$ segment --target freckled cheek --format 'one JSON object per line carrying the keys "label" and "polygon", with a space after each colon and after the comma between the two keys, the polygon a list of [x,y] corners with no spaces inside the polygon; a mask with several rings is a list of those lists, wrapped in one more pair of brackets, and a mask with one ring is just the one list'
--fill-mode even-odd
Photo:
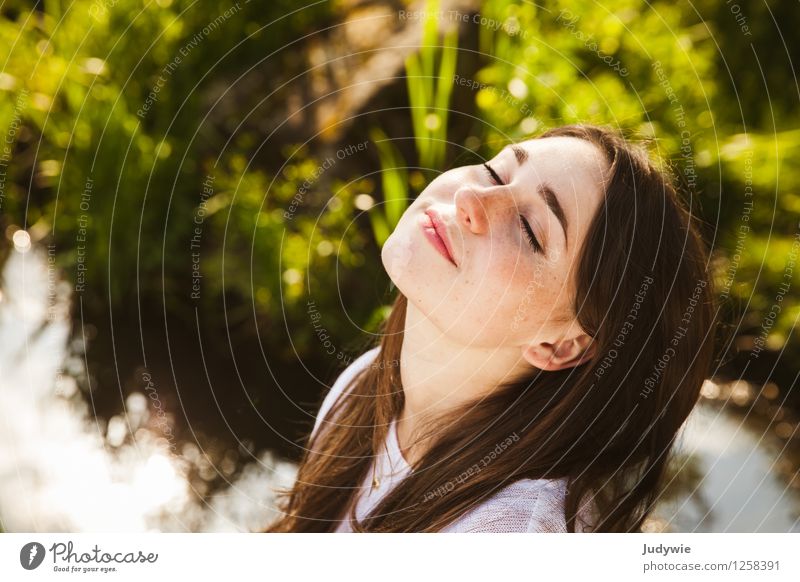
{"label": "freckled cheek", "polygon": [[477,288],[474,292],[480,295],[488,306],[499,315],[506,315],[514,311],[526,292],[526,288],[533,285],[535,274],[531,264],[524,261],[524,256],[515,261],[515,256],[505,260],[493,262],[477,280]]}
{"label": "freckled cheek", "polygon": [[535,264],[533,268],[517,274],[512,280],[513,289],[509,296],[508,302],[514,310],[516,319],[536,320],[542,317],[546,317],[549,312],[565,300],[564,293],[564,281],[555,270],[543,261]]}

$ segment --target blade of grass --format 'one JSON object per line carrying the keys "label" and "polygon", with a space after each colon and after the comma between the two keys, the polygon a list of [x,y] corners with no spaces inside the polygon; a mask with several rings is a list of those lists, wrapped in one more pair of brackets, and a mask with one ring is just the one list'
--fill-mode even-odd
{"label": "blade of grass", "polygon": [[440,118],[440,124],[435,136],[437,138],[432,146],[434,153],[431,167],[439,167],[443,164],[447,137],[447,126],[450,100],[456,68],[458,37],[458,32],[455,28],[445,34],[436,91],[435,111]]}
{"label": "blade of grass", "polygon": [[424,77],[423,81],[425,89],[425,106],[427,110],[433,103],[434,97],[434,67],[436,50],[436,46],[438,42],[438,24],[437,17],[439,5],[439,0],[429,0],[426,4],[426,15],[423,26],[422,43],[420,51],[422,63],[422,69]]}
{"label": "blade of grass", "polygon": [[395,227],[408,205],[409,194],[408,189],[408,179],[405,161],[383,132],[376,127],[370,134],[378,150],[382,171],[382,184],[386,221],[391,230]]}
{"label": "blade of grass", "polygon": [[374,236],[379,246],[382,247],[390,235],[391,231],[382,212],[380,212],[379,207],[374,207],[368,211],[368,212]]}
{"label": "blade of grass", "polygon": [[425,125],[425,118],[427,114],[427,108],[425,102],[423,79],[419,58],[415,54],[411,54],[406,60],[406,74],[414,135],[420,163],[424,165],[423,160],[429,159],[429,132]]}

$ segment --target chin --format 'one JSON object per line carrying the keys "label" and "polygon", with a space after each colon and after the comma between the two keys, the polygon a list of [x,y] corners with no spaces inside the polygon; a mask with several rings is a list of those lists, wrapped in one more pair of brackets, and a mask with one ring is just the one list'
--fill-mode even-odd
{"label": "chin", "polygon": [[444,283],[436,277],[432,278],[430,273],[436,273],[441,266],[433,264],[431,259],[437,259],[426,254],[427,249],[419,247],[427,242],[414,237],[396,229],[386,241],[381,251],[381,259],[385,270],[394,284],[410,301],[419,306],[435,300],[434,305],[439,302],[448,290],[439,288]]}
{"label": "chin", "polygon": [[414,242],[408,235],[404,235],[396,229],[389,237],[381,249],[381,259],[385,270],[392,281],[405,294],[404,286],[410,281],[414,279],[414,271],[416,271],[414,263],[415,254]]}

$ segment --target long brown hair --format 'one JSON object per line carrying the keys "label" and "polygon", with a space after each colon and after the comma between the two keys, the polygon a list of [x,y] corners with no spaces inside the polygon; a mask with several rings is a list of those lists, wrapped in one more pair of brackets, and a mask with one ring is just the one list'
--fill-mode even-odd
{"label": "long brown hair", "polygon": [[[676,434],[699,398],[699,392],[714,359],[717,307],[708,270],[708,254],[694,217],[679,198],[669,174],[656,168],[643,148],[630,144],[614,130],[590,125],[572,125],[549,130],[538,137],[568,136],[587,140],[598,147],[610,165],[608,186],[577,260],[575,310],[582,329],[592,337],[596,347],[591,361],[558,372],[537,370],[525,381],[500,386],[487,395],[431,422],[423,440],[430,445],[409,472],[360,523],[355,520],[355,496],[386,439],[389,423],[402,411],[404,400],[399,367],[407,300],[400,292],[383,327],[377,360],[354,378],[348,398],[339,398],[324,421],[309,442],[294,487],[284,491],[283,515],[264,532],[332,532],[343,518],[351,518],[353,531],[386,532],[438,531],[516,479],[568,479],[563,515],[569,531],[575,531],[579,508],[589,499],[595,506],[594,531],[639,531],[659,494]],[[490,464],[467,479],[457,478],[514,433],[519,438]],[[430,495],[446,486],[446,495]]]}

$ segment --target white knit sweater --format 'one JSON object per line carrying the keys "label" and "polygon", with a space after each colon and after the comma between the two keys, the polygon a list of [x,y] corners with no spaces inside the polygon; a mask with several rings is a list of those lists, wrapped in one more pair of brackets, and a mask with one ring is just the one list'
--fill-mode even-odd
{"label": "white knit sweater", "polygon": [[[521,479],[509,484],[440,531],[449,532],[567,532],[563,513],[566,479]],[[410,468],[400,451],[396,431],[394,419],[389,428],[386,442],[376,460],[376,474],[380,485],[372,489],[372,470],[369,471],[360,489],[356,509],[356,515],[360,522],[375,507],[382,498],[410,472]],[[342,372],[321,405],[313,431],[317,431],[323,419],[337,398],[348,385],[358,371],[365,368],[377,357],[380,348],[376,347],[361,355]],[[581,531],[581,527],[591,515],[586,507],[579,516],[576,531]],[[348,519],[339,522],[336,532],[352,532]]]}

